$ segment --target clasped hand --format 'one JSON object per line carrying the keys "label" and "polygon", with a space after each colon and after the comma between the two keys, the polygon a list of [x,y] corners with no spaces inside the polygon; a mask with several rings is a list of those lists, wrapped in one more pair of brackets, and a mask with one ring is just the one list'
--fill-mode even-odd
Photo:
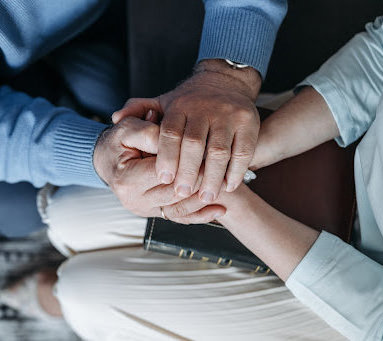
{"label": "clasped hand", "polygon": [[199,199],[206,203],[211,203],[216,200],[223,184],[225,192],[233,192],[241,183],[245,173],[252,160],[258,136],[259,126],[259,116],[254,102],[256,94],[241,81],[231,76],[217,72],[205,71],[194,75],[175,89],[165,94],[155,98],[137,98],[129,100],[123,109],[113,114],[113,122],[118,123],[122,118],[132,116],[144,118],[150,109],[161,120],[156,167],[156,173],[160,181],[164,184],[174,183],[174,187],[178,195],[184,197],[189,197],[194,191],[201,165],[204,159],[205,167],[204,175],[199,192]]}
{"label": "clasped hand", "polygon": [[[251,164],[253,158],[259,130],[259,116],[254,103],[258,87],[257,75],[252,87],[242,80],[230,74],[226,66],[214,64],[208,63],[203,72],[197,72],[189,79],[175,89],[157,98],[139,99],[130,99],[123,108],[112,116],[115,126],[104,133],[97,144],[94,156],[94,162],[96,170],[100,176],[112,189],[126,208],[142,216],[158,216],[160,211],[159,207],[167,206],[167,215],[174,220],[181,216],[190,218],[190,214],[199,221],[214,220],[225,211],[221,206],[214,205],[222,192],[234,192],[240,185],[246,171]],[[181,200],[193,197],[193,200]],[[208,68],[212,66],[215,72]]]}
{"label": "clasped hand", "polygon": [[169,219],[186,224],[193,223],[204,223],[217,219],[225,214],[225,208],[219,205],[208,205],[196,199],[197,194],[203,179],[202,169],[199,173],[194,191],[190,194],[190,198],[182,198],[175,192],[173,184],[162,184],[158,178],[155,169],[160,127],[157,124],[134,117],[127,117],[116,125],[106,130],[99,139],[94,154],[94,165],[99,175],[110,187],[120,200],[123,206],[138,215],[146,217],[155,216],[161,216],[160,207],[164,207],[165,214]]}

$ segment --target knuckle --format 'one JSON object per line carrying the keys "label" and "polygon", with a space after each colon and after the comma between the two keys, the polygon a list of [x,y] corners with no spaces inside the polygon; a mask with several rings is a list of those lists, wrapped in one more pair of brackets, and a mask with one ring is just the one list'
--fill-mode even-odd
{"label": "knuckle", "polygon": [[230,149],[223,146],[212,146],[208,148],[208,155],[209,157],[214,159],[229,160],[231,156],[231,152]]}
{"label": "knuckle", "polygon": [[197,178],[199,174],[199,169],[198,165],[196,168],[191,168],[190,166],[186,168],[181,168],[179,169],[180,177],[186,177],[191,178],[189,177]]}
{"label": "knuckle", "polygon": [[253,153],[249,150],[239,150],[241,151],[234,152],[232,153],[231,158],[235,160],[241,161],[242,160],[247,160],[252,159]]}
{"label": "knuckle", "polygon": [[145,135],[145,144],[149,146],[152,146],[157,144],[158,140],[158,126],[149,126],[146,131]]}
{"label": "knuckle", "polygon": [[254,115],[255,116],[253,112],[249,110],[244,109],[240,109],[236,111],[236,118],[242,122],[248,122],[254,119]]}
{"label": "knuckle", "polygon": [[155,124],[152,124],[148,125],[146,129],[148,130],[148,134],[154,136],[158,136],[159,132],[159,126]]}
{"label": "knuckle", "polygon": [[171,128],[163,128],[161,132],[161,136],[162,136],[169,139],[178,141],[181,140],[182,136],[182,133],[179,131],[175,129]]}
{"label": "knuckle", "polygon": [[235,111],[235,107],[232,103],[228,102],[226,102],[222,104],[222,107],[224,111],[229,112],[231,113]]}
{"label": "knuckle", "polygon": [[197,149],[203,149],[206,143],[202,138],[193,136],[186,136],[185,135],[184,140],[187,144],[192,146]]}
{"label": "knuckle", "polygon": [[173,207],[172,212],[172,216],[175,217],[185,217],[187,214],[188,213],[185,207],[181,204],[177,204],[177,205]]}
{"label": "knuckle", "polygon": [[128,118],[126,118],[117,125],[111,128],[114,130],[109,135],[109,139],[116,141],[121,141],[126,134],[126,131]]}
{"label": "knuckle", "polygon": [[133,117],[129,116],[127,117],[126,117],[115,126],[112,128],[115,128],[115,137],[119,139],[122,139],[124,136],[125,138],[128,131],[129,133],[129,131],[132,126]]}
{"label": "knuckle", "polygon": [[126,101],[125,106],[125,107],[133,104],[138,100],[135,98],[130,98]]}
{"label": "knuckle", "polygon": [[186,101],[185,96],[177,96],[173,98],[170,105],[171,105],[171,109],[173,112],[177,112],[182,108],[185,106],[185,102],[187,102],[187,99]]}

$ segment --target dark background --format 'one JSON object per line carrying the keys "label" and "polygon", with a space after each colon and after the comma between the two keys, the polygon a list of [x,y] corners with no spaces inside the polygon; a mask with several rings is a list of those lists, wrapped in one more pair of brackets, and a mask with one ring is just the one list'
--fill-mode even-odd
{"label": "dark background", "polygon": [[[155,96],[173,88],[176,84],[190,75],[193,66],[197,57],[200,35],[202,27],[204,10],[202,1],[192,0],[129,0],[127,5],[128,19],[128,52],[130,91],[130,96]],[[280,29],[275,46],[266,80],[263,87],[264,91],[277,92],[291,88],[306,76],[314,71],[328,58],[350,39],[354,34],[363,30],[366,23],[383,14],[383,0],[290,0],[288,13]]]}
{"label": "dark background", "polygon": [[[119,44],[124,51],[127,63],[127,69],[120,72],[126,73],[127,89],[126,97],[153,97],[170,90],[190,75],[197,57],[204,16],[204,8],[202,0],[114,0],[105,14],[85,31],[73,40],[106,40],[112,44]],[[383,14],[383,0],[288,0],[289,7],[287,15],[280,28],[275,45],[266,79],[263,86],[263,91],[278,92],[290,89],[315,70],[351,38],[357,33],[363,30],[366,23],[372,21],[378,16]],[[40,60],[15,77],[3,81],[18,90],[26,92],[32,96],[41,96],[47,98],[56,104],[66,90],[61,79],[45,60]],[[74,109],[83,114],[87,114],[83,108],[74,106]],[[55,53],[61,53],[59,48]]]}

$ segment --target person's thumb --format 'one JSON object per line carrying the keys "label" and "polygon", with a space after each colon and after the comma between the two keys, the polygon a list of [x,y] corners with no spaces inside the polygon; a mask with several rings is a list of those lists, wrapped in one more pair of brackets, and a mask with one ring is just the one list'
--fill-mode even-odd
{"label": "person's thumb", "polygon": [[132,116],[144,119],[150,110],[156,111],[157,112],[161,112],[161,108],[159,98],[130,98],[126,103],[123,108],[113,113],[112,118],[113,123],[116,124],[120,122],[123,119],[127,117]]}
{"label": "person's thumb", "polygon": [[122,133],[120,134],[121,143],[124,147],[138,149],[139,151],[151,154],[157,154],[158,150],[158,142],[159,138],[160,128],[157,124],[147,121],[142,120],[134,117],[129,117],[121,121],[120,124]]}

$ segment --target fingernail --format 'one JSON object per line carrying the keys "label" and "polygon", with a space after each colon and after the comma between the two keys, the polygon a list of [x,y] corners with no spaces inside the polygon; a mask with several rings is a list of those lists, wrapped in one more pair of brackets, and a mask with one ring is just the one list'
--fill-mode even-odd
{"label": "fingernail", "polygon": [[172,183],[173,179],[173,175],[170,172],[166,171],[162,171],[160,175],[160,181],[164,184],[168,184]]}
{"label": "fingernail", "polygon": [[176,193],[180,196],[185,197],[189,197],[191,194],[192,190],[191,186],[187,185],[178,185],[176,189]]}
{"label": "fingernail", "polygon": [[151,110],[149,110],[146,116],[146,120],[148,121],[152,118],[153,114],[153,111]]}
{"label": "fingernail", "polygon": [[236,186],[232,183],[228,183],[227,187],[226,188],[226,192],[233,192],[236,188]]}
{"label": "fingernail", "polygon": [[209,203],[213,201],[214,199],[214,194],[211,192],[204,191],[201,196],[201,200],[205,203]]}

